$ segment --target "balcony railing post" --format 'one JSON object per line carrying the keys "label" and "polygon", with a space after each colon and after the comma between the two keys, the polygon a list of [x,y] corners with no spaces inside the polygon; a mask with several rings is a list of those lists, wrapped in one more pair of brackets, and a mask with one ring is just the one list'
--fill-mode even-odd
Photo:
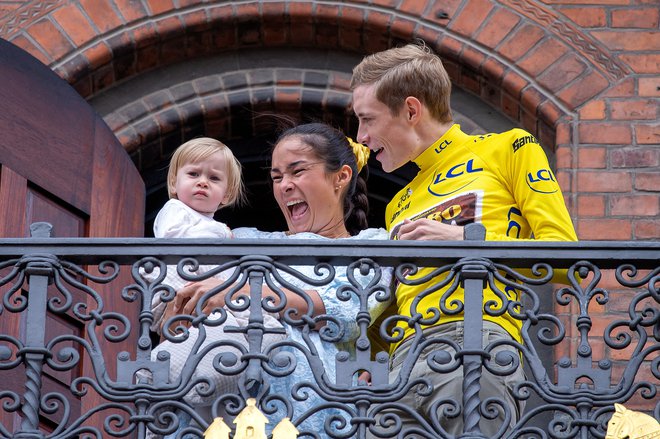
{"label": "balcony railing post", "polygon": [[261,352],[264,332],[263,327],[264,320],[261,308],[262,298],[262,290],[264,282],[264,274],[260,271],[252,271],[249,275],[250,297],[250,307],[249,322],[251,327],[247,330],[248,350],[250,356],[246,373],[245,386],[251,396],[256,396],[263,380],[262,375],[262,364],[263,356],[255,353]]}
{"label": "balcony railing post", "polygon": [[[52,276],[52,269],[51,262],[46,260],[42,257],[28,259],[25,271],[27,275],[28,289],[28,303],[25,322],[25,340],[23,349],[17,354],[22,356],[25,364],[26,374],[24,401],[21,407],[22,418],[20,429],[15,438],[43,438],[44,434],[39,429],[39,415],[41,395],[43,365],[49,353],[45,346],[45,327],[47,303],[47,288]],[[30,225],[31,234],[32,238],[47,238],[51,237],[52,225],[41,222]]]}
{"label": "balcony railing post", "polygon": [[[470,264],[463,267],[461,277],[464,289],[464,319],[463,372],[464,376],[463,385],[463,407],[464,437],[481,436],[479,422],[481,417],[479,409],[480,401],[479,395],[482,370],[482,355],[480,354],[483,350],[482,336],[483,324],[483,291],[488,272],[483,266]],[[474,223],[465,227],[465,240],[485,240],[485,229],[482,224]]]}

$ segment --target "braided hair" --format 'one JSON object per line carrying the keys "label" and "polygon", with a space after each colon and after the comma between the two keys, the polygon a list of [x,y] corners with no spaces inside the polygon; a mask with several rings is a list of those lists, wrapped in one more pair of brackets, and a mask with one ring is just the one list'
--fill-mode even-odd
{"label": "braided hair", "polygon": [[356,235],[368,227],[367,218],[369,207],[366,179],[368,178],[368,167],[364,166],[359,170],[355,154],[348,138],[340,131],[324,123],[307,123],[290,128],[283,132],[276,141],[275,146],[286,138],[294,136],[299,138],[312,149],[318,158],[325,163],[325,171],[330,172],[336,172],[344,165],[348,165],[353,172],[343,200],[344,220],[347,231],[352,235]]}

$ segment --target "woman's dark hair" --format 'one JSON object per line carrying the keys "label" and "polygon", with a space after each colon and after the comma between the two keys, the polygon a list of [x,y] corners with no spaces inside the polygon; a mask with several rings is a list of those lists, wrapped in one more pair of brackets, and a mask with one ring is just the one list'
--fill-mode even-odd
{"label": "woman's dark hair", "polygon": [[324,123],[308,123],[289,128],[280,135],[274,145],[276,145],[286,138],[296,136],[312,149],[317,157],[325,163],[326,172],[336,172],[344,165],[348,165],[352,170],[352,177],[344,198],[344,220],[347,231],[353,236],[368,227],[367,218],[369,207],[366,180],[368,176],[368,166],[364,166],[361,172],[358,173],[356,157],[344,133]]}

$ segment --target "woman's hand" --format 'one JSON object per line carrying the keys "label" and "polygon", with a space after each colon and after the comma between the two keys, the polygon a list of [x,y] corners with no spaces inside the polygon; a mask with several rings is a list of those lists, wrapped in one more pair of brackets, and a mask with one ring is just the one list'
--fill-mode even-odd
{"label": "woman's hand", "polygon": [[[164,312],[162,320],[163,324],[170,318],[176,315],[194,315],[198,303],[207,292],[221,283],[220,279],[214,278],[188,284],[177,291],[174,299],[168,303]],[[297,311],[293,318],[297,318],[308,311],[307,302],[301,297],[296,294],[285,292],[287,305],[281,312],[282,314],[287,309],[292,308]],[[228,291],[227,289],[223,289],[211,297],[204,303],[203,312],[209,315],[214,309],[225,306],[225,297]],[[314,315],[318,315],[325,314],[325,307],[323,302],[318,293],[314,290],[308,290],[307,293],[311,299],[314,307]],[[263,285],[262,290],[262,297],[272,296],[276,304],[279,302],[279,297],[267,287]],[[250,296],[249,285],[245,284],[233,294],[235,296],[242,293],[249,297]],[[320,323],[317,328],[324,326],[325,323]],[[162,330],[167,329],[163,327]]]}
{"label": "woman's hand", "polygon": [[370,372],[366,371],[363,371],[358,377],[358,385],[364,384],[365,385],[370,386],[372,385],[371,380],[371,376]]}
{"label": "woman's hand", "polygon": [[[198,282],[190,283],[177,291],[173,300],[167,304],[165,311],[163,315],[162,321],[165,322],[174,315],[182,314],[193,315],[196,307],[203,295],[213,288],[219,285],[221,281],[215,278],[211,278]],[[226,290],[222,290],[207,300],[204,306],[204,312],[210,312],[212,309],[224,306]]]}

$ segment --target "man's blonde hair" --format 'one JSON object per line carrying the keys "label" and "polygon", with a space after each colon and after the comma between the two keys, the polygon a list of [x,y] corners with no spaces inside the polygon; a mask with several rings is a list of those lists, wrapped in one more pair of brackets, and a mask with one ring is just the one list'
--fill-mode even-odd
{"label": "man's blonde hair", "polygon": [[227,203],[218,207],[218,208],[236,204],[241,204],[244,200],[245,194],[245,190],[242,178],[242,169],[240,163],[233,154],[230,148],[223,143],[215,139],[206,137],[200,137],[188,141],[178,147],[171,158],[167,178],[168,192],[170,198],[177,198],[175,189],[178,170],[185,165],[191,163],[199,163],[207,159],[212,155],[219,152],[221,153],[227,165],[225,172],[228,180],[227,195],[226,193]]}
{"label": "man's blonde hair", "polygon": [[354,68],[350,87],[352,91],[359,86],[376,84],[375,95],[377,99],[385,104],[393,115],[398,115],[406,98],[410,96],[417,98],[428,108],[432,116],[437,120],[444,123],[451,122],[452,118],[450,104],[451,82],[440,58],[427,47],[423,42],[419,42],[396,48],[390,49],[367,56]]}

